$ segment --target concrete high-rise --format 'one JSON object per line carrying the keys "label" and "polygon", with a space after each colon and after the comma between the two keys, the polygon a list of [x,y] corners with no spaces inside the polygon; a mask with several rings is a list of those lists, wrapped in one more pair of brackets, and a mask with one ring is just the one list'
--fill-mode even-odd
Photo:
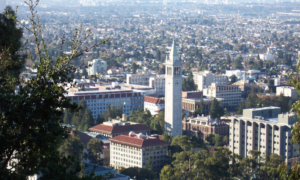
{"label": "concrete high-rise", "polygon": [[282,156],[286,163],[290,164],[289,159],[294,158],[299,156],[297,150],[299,147],[299,145],[293,145],[291,142],[293,125],[297,122],[297,117],[294,113],[288,114],[280,114],[281,110],[279,107],[262,107],[264,108],[259,108],[243,109],[243,116],[234,116],[226,118],[231,120],[229,133],[229,148],[233,154],[237,154],[243,157],[250,156],[249,152],[252,150],[256,150],[261,152],[263,157],[274,153]]}
{"label": "concrete high-rise", "polygon": [[165,87],[165,132],[166,132],[174,137],[180,135],[182,135],[182,103],[182,64],[175,45],[175,44],[174,40],[172,46],[169,56],[169,57],[170,58],[166,57],[166,64]]}

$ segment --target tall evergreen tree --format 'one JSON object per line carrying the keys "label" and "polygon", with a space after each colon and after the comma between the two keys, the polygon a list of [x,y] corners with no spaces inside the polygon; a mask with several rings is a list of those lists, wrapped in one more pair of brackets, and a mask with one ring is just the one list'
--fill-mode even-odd
{"label": "tall evergreen tree", "polygon": [[88,108],[86,108],[84,113],[82,117],[81,124],[83,128],[84,126],[83,131],[85,131],[90,127],[94,126],[95,122],[94,123],[94,118],[93,118],[91,110]]}
{"label": "tall evergreen tree", "polygon": [[96,123],[95,121],[96,125],[103,123],[105,120],[102,114],[99,114],[96,119]]}
{"label": "tall evergreen tree", "polygon": [[224,110],[222,106],[220,106],[220,105],[216,98],[214,98],[211,104],[211,105],[210,109],[209,114],[211,117],[212,118],[220,118],[223,114],[224,116]]}
{"label": "tall evergreen tree", "polygon": [[254,89],[251,89],[251,91],[247,98],[246,107],[247,108],[253,108],[257,107],[258,99],[258,98],[255,92],[254,93]]}
{"label": "tall evergreen tree", "polygon": [[72,122],[72,115],[69,110],[65,109],[64,114],[64,123],[67,124],[71,124]]}
{"label": "tall evergreen tree", "polygon": [[243,100],[239,105],[238,110],[236,113],[240,115],[244,114],[243,113],[243,109],[245,109],[245,104]]}
{"label": "tall evergreen tree", "polygon": [[244,68],[242,64],[242,60],[243,60],[241,56],[240,56],[234,60],[234,66],[233,64],[234,67],[232,68],[236,69],[240,69],[240,70]]}
{"label": "tall evergreen tree", "polygon": [[[83,116],[85,112],[86,108],[87,110],[87,105],[85,100],[82,100],[80,101],[78,107],[79,105],[80,110],[74,114],[72,118],[72,123],[70,124],[75,125],[75,126],[78,130],[80,125],[81,126],[82,125],[81,121],[82,123]],[[81,129],[84,127],[80,128]]]}
{"label": "tall evergreen tree", "polygon": [[226,64],[229,65],[231,64],[231,58],[229,54],[227,55]]}

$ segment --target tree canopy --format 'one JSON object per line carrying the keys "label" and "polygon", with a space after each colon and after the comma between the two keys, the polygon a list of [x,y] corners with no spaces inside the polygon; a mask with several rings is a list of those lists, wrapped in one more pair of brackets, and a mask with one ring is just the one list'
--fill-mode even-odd
{"label": "tree canopy", "polygon": [[[28,1],[27,4],[31,13],[29,18],[32,27],[31,32],[34,38],[34,42],[36,46],[35,53],[36,59],[34,67],[38,70],[36,77],[22,77],[20,73],[24,64],[24,60],[19,51],[22,46],[20,40],[22,36],[22,29],[17,28],[16,14],[9,6],[2,15],[0,13],[0,29],[1,33],[0,44],[0,102],[0,109],[1,113],[0,122],[0,139],[1,143],[0,156],[0,179],[24,179],[35,174],[42,173],[44,179],[51,178],[54,172],[56,179],[79,179],[79,172],[83,169],[79,162],[74,157],[66,156],[61,156],[58,148],[62,140],[69,140],[69,130],[60,125],[64,122],[62,118],[64,108],[73,111],[77,111],[77,106],[64,96],[66,92],[62,85],[67,82],[72,83],[69,75],[76,70],[69,62],[84,53],[78,49],[82,45],[78,39],[86,39],[89,34],[82,35],[80,30],[75,30],[73,42],[72,46],[73,54],[69,56],[63,54],[56,59],[54,59],[48,54],[47,45],[42,36],[42,25],[36,20],[37,16],[36,9],[38,2]],[[84,179],[94,179],[88,175],[81,178]],[[19,86],[18,93],[15,93],[15,87]],[[78,168],[69,168],[74,165]],[[77,141],[76,138],[72,140]],[[58,176],[64,174],[64,176]]]}

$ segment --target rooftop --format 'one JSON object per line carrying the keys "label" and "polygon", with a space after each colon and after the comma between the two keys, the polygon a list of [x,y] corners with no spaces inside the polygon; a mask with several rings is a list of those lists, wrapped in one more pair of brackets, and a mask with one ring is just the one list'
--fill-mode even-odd
{"label": "rooftop", "polygon": [[162,136],[157,135],[153,135],[149,136],[141,134],[136,134],[133,132],[131,132],[127,135],[120,135],[109,139],[109,141],[117,143],[135,147],[140,148],[154,146],[169,145],[169,143],[162,140],[161,141]]}
{"label": "rooftop", "polygon": [[102,133],[109,134],[115,134],[128,133],[131,131],[138,131],[136,132],[145,131],[151,131],[151,128],[148,127],[142,124],[133,124],[127,123],[123,125],[124,124],[112,123],[110,124],[100,124],[95,126],[88,129],[90,131]]}
{"label": "rooftop", "polygon": [[145,102],[156,104],[165,104],[165,101],[161,98],[153,97],[149,96],[145,96],[144,101]]}

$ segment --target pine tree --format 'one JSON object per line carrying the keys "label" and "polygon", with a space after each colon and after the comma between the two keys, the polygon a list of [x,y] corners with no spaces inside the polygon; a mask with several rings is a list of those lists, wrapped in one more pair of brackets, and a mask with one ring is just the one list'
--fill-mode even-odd
{"label": "pine tree", "polygon": [[80,110],[76,113],[73,115],[71,124],[74,125],[75,125],[75,127],[79,129],[79,125],[81,125],[82,120],[84,113],[87,108],[87,105],[85,100],[81,100],[79,103]]}
{"label": "pine tree", "polygon": [[243,100],[239,105],[238,110],[236,113],[240,115],[244,114],[243,113],[243,109],[245,109],[245,105]]}
{"label": "pine tree", "polygon": [[220,118],[223,114],[224,116],[224,111],[223,107],[219,105],[219,103],[216,98],[214,98],[211,104],[211,105],[210,109],[209,114],[211,117],[212,118]]}
{"label": "pine tree", "polygon": [[257,107],[258,99],[258,98],[255,92],[254,93],[254,89],[253,88],[247,98],[246,107],[247,108],[253,108]]}
{"label": "pine tree", "polygon": [[241,65],[242,59],[243,58],[239,57],[235,59],[234,62],[234,69],[240,69],[240,70],[244,68],[242,64]]}
{"label": "pine tree", "polygon": [[88,127],[88,128],[94,126],[95,122],[94,124],[94,118],[93,118],[91,110],[88,108],[86,108],[83,116],[82,119],[81,123],[82,127],[85,127],[86,124]]}
{"label": "pine tree", "polygon": [[123,111],[123,106],[120,102],[118,109],[117,110],[116,116],[122,117]]}
{"label": "pine tree", "polygon": [[289,100],[288,107],[289,107],[289,111],[291,111],[292,110],[293,102],[292,100]]}
{"label": "pine tree", "polygon": [[64,112],[64,123],[67,124],[71,124],[72,120],[72,114],[69,112],[70,111],[66,109]]}
{"label": "pine tree", "polygon": [[226,61],[227,65],[230,65],[231,63],[231,58],[229,54],[227,56],[227,60]]}
{"label": "pine tree", "polygon": [[96,125],[101,124],[104,122],[104,118],[102,114],[99,114],[96,119]]}

